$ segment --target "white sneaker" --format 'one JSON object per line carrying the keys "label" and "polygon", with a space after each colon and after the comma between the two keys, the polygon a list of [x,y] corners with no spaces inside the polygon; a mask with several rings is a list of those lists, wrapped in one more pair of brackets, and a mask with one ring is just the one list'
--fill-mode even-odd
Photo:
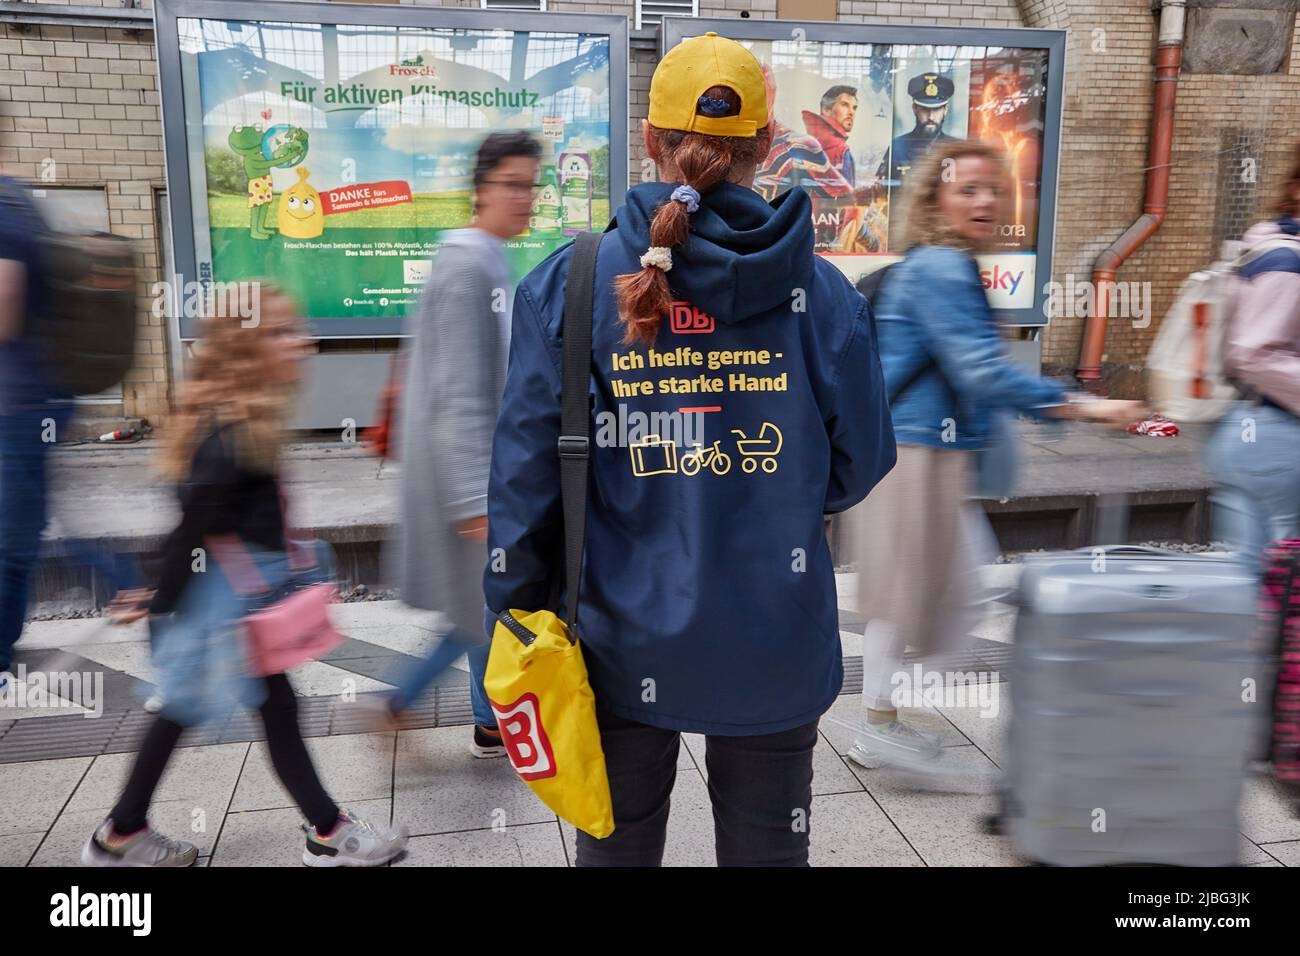
{"label": "white sneaker", "polygon": [[408,838],[407,829],[401,826],[392,827],[367,821],[340,807],[340,820],[328,837],[321,837],[313,827],[306,827],[306,845],[303,852],[303,863],[309,866],[322,867],[355,866],[366,867],[383,865],[398,856],[405,848]]}
{"label": "white sneaker", "polygon": [[155,693],[147,698],[144,702],[143,707],[146,712],[153,714],[159,713],[162,709],[164,705],[164,699],[161,694]]}
{"label": "white sneaker", "polygon": [[193,865],[198,855],[197,847],[183,841],[171,841],[148,826],[119,846],[111,847],[105,843],[110,833],[110,822],[106,821],[97,828],[83,848],[81,855],[81,864],[88,866],[111,867],[187,867]]}
{"label": "white sneaker", "polygon": [[908,723],[896,719],[885,724],[866,724],[859,732],[858,738],[846,756],[851,760],[866,769],[877,769],[884,766],[900,766],[910,768],[922,768],[933,764],[941,753],[940,738],[933,734],[922,731]]}

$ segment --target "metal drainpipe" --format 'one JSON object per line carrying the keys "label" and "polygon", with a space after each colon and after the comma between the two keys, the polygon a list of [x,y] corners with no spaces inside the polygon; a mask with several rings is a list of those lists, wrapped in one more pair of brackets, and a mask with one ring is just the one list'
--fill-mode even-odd
{"label": "metal drainpipe", "polygon": [[1096,259],[1093,270],[1094,308],[1086,320],[1076,377],[1086,386],[1095,388],[1100,381],[1111,289],[1116,273],[1130,255],[1156,232],[1165,219],[1177,89],[1185,31],[1185,0],[1162,0],[1155,66],[1155,87],[1150,130],[1145,199],[1142,215]]}

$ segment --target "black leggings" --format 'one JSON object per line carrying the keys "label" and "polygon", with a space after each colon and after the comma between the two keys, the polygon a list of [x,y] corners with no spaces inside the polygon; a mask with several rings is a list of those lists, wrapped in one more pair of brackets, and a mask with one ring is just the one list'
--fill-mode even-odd
{"label": "black leggings", "polygon": [[[266,677],[267,696],[260,709],[274,770],[310,824],[323,834],[333,829],[339,815],[339,809],[323,788],[301,735],[297,718],[297,700],[288,678],[283,673]],[[110,814],[116,832],[123,835],[136,832],[146,826],[148,809],[154,793],[184,727],[160,715],[147,732],[122,795]]]}

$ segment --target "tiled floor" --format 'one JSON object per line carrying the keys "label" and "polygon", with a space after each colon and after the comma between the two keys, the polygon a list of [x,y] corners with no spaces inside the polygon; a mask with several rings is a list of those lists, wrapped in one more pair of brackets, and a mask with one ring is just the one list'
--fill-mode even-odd
{"label": "tiled floor", "polygon": [[[321,775],[336,799],[358,813],[405,823],[412,835],[410,850],[396,865],[571,865],[575,858],[574,831],[545,808],[500,760],[478,761],[467,754],[467,727],[445,727],[392,733],[333,736],[309,741]],[[865,771],[842,758],[850,733],[833,724],[822,734],[814,759],[814,800],[810,817],[814,865],[1003,865],[1020,863],[1007,840],[984,832],[980,817],[993,811],[996,765],[980,744],[962,733],[949,714],[930,712],[913,715],[921,722],[946,731],[946,760],[958,770],[947,789],[925,790],[889,771]],[[171,836],[196,843],[204,865],[300,866],[300,815],[269,769],[263,743],[233,743],[180,749],[161,785],[153,810],[154,825]],[[0,865],[75,865],[81,845],[104,814],[128,768],[129,754],[5,765],[0,776]],[[703,737],[685,737],[672,802],[665,865],[712,865],[712,822],[704,766]],[[1300,865],[1300,820],[1289,814],[1272,785],[1261,779],[1250,780],[1241,816],[1243,864]],[[846,695],[831,713],[852,713],[857,701]]]}
{"label": "tiled floor", "polygon": [[[437,623],[387,604],[344,605],[340,622],[350,639],[300,687],[311,755],[331,796],[357,813],[406,824],[413,837],[398,866],[516,865],[573,865],[576,833],[540,803],[502,760],[477,760],[468,755],[468,713],[431,713],[429,724],[393,732],[366,732],[368,724],[342,682],[357,678],[387,686],[351,667],[386,658],[388,668],[428,649]],[[989,713],[971,707],[909,710],[911,720],[942,735],[947,776],[925,786],[889,770],[865,771],[845,759],[861,704],[857,693],[844,694],[823,720],[814,760],[814,795],[810,823],[813,865],[963,866],[1020,864],[1008,839],[985,832],[982,819],[996,808],[995,788],[1005,753],[1008,704],[998,683]],[[201,865],[301,866],[301,817],[271,770],[265,744],[240,728],[257,724],[243,718],[220,734],[185,738],[158,790],[151,818],[160,831],[198,845]],[[0,761],[0,866],[75,865],[83,843],[110,807],[131,765],[132,753],[124,751],[24,760]],[[60,622],[32,627],[26,654],[51,653],[62,647],[119,675],[113,706],[133,708],[119,722],[148,725],[133,696],[149,677],[140,635],[98,631],[89,622]],[[684,735],[673,793],[665,864],[679,866],[712,865],[713,825],[706,779],[703,736]],[[1268,779],[1248,779],[1240,814],[1241,863],[1251,865],[1300,865],[1300,821]],[[102,722],[39,707],[8,724],[0,745],[17,733],[38,754],[43,729],[74,721],[88,733]],[[986,622],[979,636],[1001,645],[1010,639],[1010,621],[1004,616]],[[860,671],[861,635],[845,630],[846,672]],[[448,699],[465,684],[463,672],[447,675]],[[984,655],[997,657],[995,644]]]}

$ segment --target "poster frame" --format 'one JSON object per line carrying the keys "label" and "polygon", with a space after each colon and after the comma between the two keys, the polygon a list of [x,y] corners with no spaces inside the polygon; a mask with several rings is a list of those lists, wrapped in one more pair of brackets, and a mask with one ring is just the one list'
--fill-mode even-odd
{"label": "poster frame", "polygon": [[[610,149],[609,172],[611,209],[618,205],[627,188],[628,164],[628,18],[620,15],[508,11],[510,27],[501,27],[502,11],[445,7],[262,0],[154,0],[155,37],[167,194],[171,218],[173,267],[183,283],[198,281],[184,97],[178,20],[190,18],[260,22],[297,22],[315,24],[475,29],[490,31],[597,34],[609,37],[610,113]],[[383,317],[326,317],[308,320],[313,336],[320,339],[401,338],[402,316]],[[181,341],[191,341],[198,336],[198,320],[183,316],[168,316],[168,321],[177,324]]]}
{"label": "poster frame", "polygon": [[664,17],[658,35],[660,58],[680,41],[711,31],[731,39],[765,41],[800,39],[843,43],[922,44],[953,46],[996,46],[1046,50],[1048,55],[1042,151],[1042,170],[1038,206],[1039,221],[1034,248],[1036,252],[1034,297],[1032,308],[992,310],[1001,324],[1037,329],[1049,325],[1046,307],[1048,285],[1051,281],[1058,195],[1060,151],[1067,31],[1024,27],[960,27],[825,21],[763,20],[744,18]]}

